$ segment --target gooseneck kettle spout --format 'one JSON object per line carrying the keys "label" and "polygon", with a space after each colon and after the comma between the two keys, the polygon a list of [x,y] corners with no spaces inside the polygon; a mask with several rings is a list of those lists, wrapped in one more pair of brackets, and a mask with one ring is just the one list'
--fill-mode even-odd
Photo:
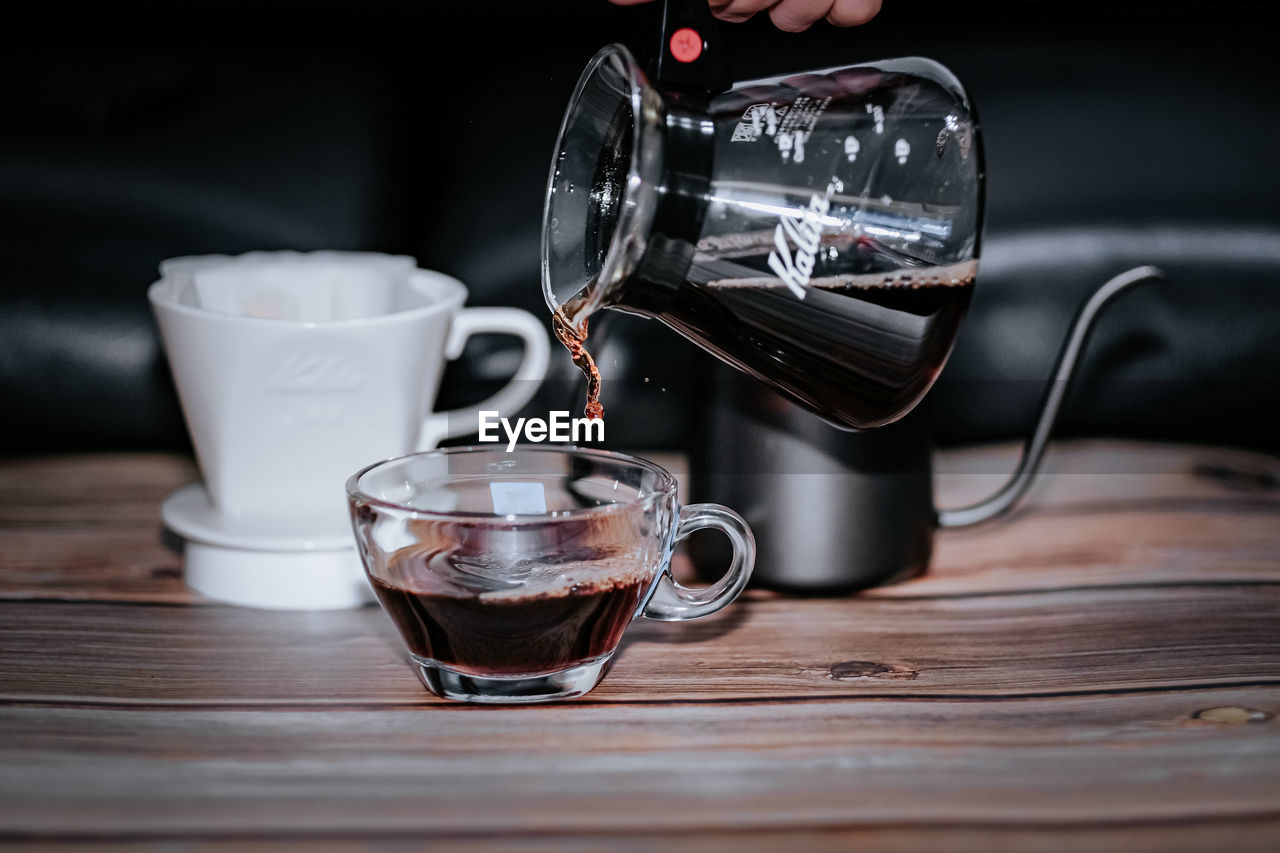
{"label": "gooseneck kettle spout", "polygon": [[1040,407],[1040,413],[1035,429],[1025,442],[1018,465],[1008,481],[990,497],[969,506],[937,511],[937,525],[944,528],[966,527],[991,519],[1010,510],[1028,489],[1038,470],[1062,404],[1069,390],[1080,357],[1099,316],[1114,299],[1135,285],[1165,279],[1164,272],[1153,266],[1140,266],[1115,276],[1099,288],[1080,309],[1075,318],[1059,355]]}

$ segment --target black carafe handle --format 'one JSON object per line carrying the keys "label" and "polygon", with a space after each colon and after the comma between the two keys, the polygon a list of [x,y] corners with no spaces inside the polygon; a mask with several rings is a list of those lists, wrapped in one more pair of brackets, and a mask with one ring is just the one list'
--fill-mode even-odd
{"label": "black carafe handle", "polygon": [[658,43],[652,70],[652,79],[661,89],[696,93],[709,98],[728,90],[733,83],[720,41],[718,30],[707,0],[663,0]]}
{"label": "black carafe handle", "polygon": [[733,85],[707,0],[664,0],[656,55],[651,64],[651,76],[662,96],[664,117],[662,132],[662,172],[658,202],[647,234],[645,250],[627,286],[626,295],[613,307],[650,316],[659,316],[681,284],[691,264],[705,221],[714,160],[715,126],[707,113],[710,100]]}

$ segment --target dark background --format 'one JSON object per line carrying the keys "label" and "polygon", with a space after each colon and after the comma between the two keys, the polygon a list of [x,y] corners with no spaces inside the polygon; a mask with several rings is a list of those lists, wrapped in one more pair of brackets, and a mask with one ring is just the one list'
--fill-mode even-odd
{"label": "dark background", "polygon": [[[543,186],[560,116],[580,69],[600,45],[617,40],[641,49],[653,38],[652,8],[615,8],[600,0],[517,2],[53,2],[8,4],[0,41],[0,451],[184,447],[187,438],[144,294],[161,258],[265,249],[402,251],[469,284],[473,305],[515,304],[545,315],[536,275]],[[1280,117],[1280,86],[1267,3],[886,2],[882,15],[867,26],[843,31],[821,24],[804,34],[781,34],[765,18],[720,29],[738,78],[909,54],[928,55],[952,67],[974,98],[983,124],[988,172],[987,226],[977,294],[952,360],[931,400],[936,435],[943,444],[1009,438],[1027,429],[1067,323],[1087,293],[1111,275],[1141,262],[1161,265],[1170,281],[1126,295],[1103,320],[1064,417],[1063,434],[1148,437],[1280,447],[1276,370],[1280,365]],[[607,383],[611,446],[685,447],[709,359],[657,324],[619,315],[595,331]],[[476,341],[446,376],[442,405],[472,401],[509,372],[516,354],[498,338]],[[556,359],[553,380],[529,411],[569,407],[579,392],[566,359]]]}

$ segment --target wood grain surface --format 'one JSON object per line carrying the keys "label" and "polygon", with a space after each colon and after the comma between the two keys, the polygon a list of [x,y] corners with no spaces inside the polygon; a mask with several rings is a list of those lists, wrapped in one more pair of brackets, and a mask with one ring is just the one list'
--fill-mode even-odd
{"label": "wood grain surface", "polygon": [[[196,475],[188,459],[164,455],[68,456],[0,462],[0,841],[26,848],[251,845],[342,850],[432,842],[455,849],[640,849],[1275,850],[1280,844],[1280,460],[1223,449],[1091,442],[1059,445],[1026,505],[1006,521],[940,534],[932,571],[918,580],[844,598],[794,598],[755,590],[722,614],[689,624],[635,623],[601,687],[573,703],[520,708],[475,707],[435,699],[416,682],[395,633],[379,609],[295,613],[248,610],[204,600],[182,585],[180,545],[158,524],[159,499]],[[954,505],[982,495],[1013,462],[1011,447],[944,453],[939,466],[939,501]]]}

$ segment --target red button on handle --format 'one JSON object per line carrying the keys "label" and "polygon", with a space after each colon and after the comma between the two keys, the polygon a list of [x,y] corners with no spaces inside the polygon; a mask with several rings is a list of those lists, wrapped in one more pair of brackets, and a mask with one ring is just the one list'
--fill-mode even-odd
{"label": "red button on handle", "polygon": [[675,59],[682,63],[689,63],[695,61],[701,54],[703,50],[703,37],[695,30],[688,27],[677,29],[672,35],[669,44],[671,53]]}

